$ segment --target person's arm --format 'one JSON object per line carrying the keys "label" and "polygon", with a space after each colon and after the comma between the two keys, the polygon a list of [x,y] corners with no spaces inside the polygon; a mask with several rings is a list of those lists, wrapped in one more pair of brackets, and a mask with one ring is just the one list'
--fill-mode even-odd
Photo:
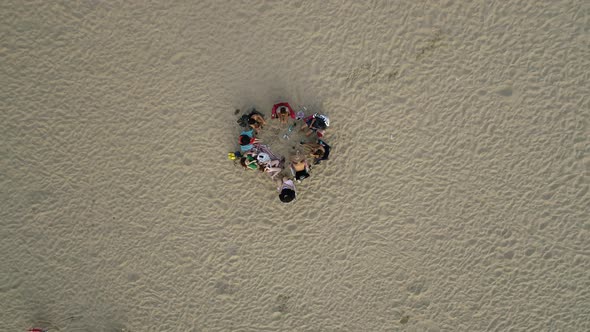
{"label": "person's arm", "polygon": [[283,169],[279,167],[265,166],[264,169],[265,172],[270,172],[268,173],[275,172],[279,172],[283,170]]}
{"label": "person's arm", "polygon": [[314,151],[314,156],[313,154],[314,159],[313,161],[314,165],[315,165],[319,164],[323,159],[324,161],[325,154],[325,150],[323,146],[318,144],[319,145],[318,149]]}
{"label": "person's arm", "polygon": [[278,115],[277,110],[278,106],[279,105],[275,104],[272,109],[271,114],[271,119],[274,119],[278,117]]}
{"label": "person's arm", "polygon": [[323,158],[324,153],[325,155],[325,151],[324,147],[318,144],[318,148],[316,150],[316,155],[319,151],[321,154]]}
{"label": "person's arm", "polygon": [[266,122],[262,116],[257,114],[256,114],[254,118],[257,122],[259,122],[263,125],[267,124],[266,123]]}
{"label": "person's arm", "polygon": [[317,149],[319,149],[320,145],[316,143],[305,143],[307,144],[303,144],[303,147],[304,151],[308,151],[306,153],[309,155],[314,154]]}

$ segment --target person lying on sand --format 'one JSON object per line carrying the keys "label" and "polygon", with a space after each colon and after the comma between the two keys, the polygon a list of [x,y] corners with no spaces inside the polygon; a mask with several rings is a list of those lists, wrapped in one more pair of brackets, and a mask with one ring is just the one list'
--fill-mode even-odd
{"label": "person lying on sand", "polygon": [[[239,125],[245,128],[249,128],[257,130],[262,129],[266,122],[263,114],[259,112],[254,108],[250,113],[242,115],[237,121]],[[237,109],[236,112],[240,112]]]}
{"label": "person lying on sand", "polygon": [[281,160],[275,159],[271,159],[270,155],[269,154],[264,152],[260,152],[256,157],[259,164],[261,165],[273,167],[279,167],[281,163]]}
{"label": "person lying on sand", "polygon": [[261,130],[266,123],[262,117],[261,115],[255,114],[254,116],[250,117],[248,121],[248,125],[257,133]]}
{"label": "person lying on sand", "polygon": [[277,179],[277,189],[279,193],[279,199],[284,203],[288,203],[292,201],[296,198],[296,189],[294,184],[292,180],[291,180],[286,177],[281,178],[283,179]]}
{"label": "person lying on sand", "polygon": [[308,152],[309,157],[313,158],[313,164],[316,165],[320,163],[321,161],[329,159],[329,156],[331,147],[327,143],[322,140],[318,139],[317,143],[305,143],[301,142],[300,144],[302,144],[304,149]]}
{"label": "person lying on sand", "polygon": [[248,116],[248,126],[254,130],[255,130],[257,134],[262,128],[263,130],[263,126],[267,124],[262,114],[254,109],[255,110],[252,110]]}
{"label": "person lying on sand", "polygon": [[283,160],[276,159],[272,159],[268,153],[262,152],[257,155],[258,164],[264,172],[269,174],[273,180],[283,169],[281,166]]}
{"label": "person lying on sand", "polygon": [[281,173],[283,169],[282,167],[273,167],[269,165],[265,165],[264,167],[263,165],[263,171],[271,176],[271,179],[274,179],[277,175]]}
{"label": "person lying on sand", "polygon": [[251,152],[247,152],[240,160],[240,163],[244,168],[254,170],[258,170],[259,168],[258,162],[255,154]]}
{"label": "person lying on sand", "polygon": [[277,160],[275,159],[271,160],[269,155],[263,152],[256,154],[253,149],[244,155],[240,160],[240,164],[246,169],[251,170],[259,170],[264,172],[270,175],[272,179],[284,169],[281,166],[281,160]]}

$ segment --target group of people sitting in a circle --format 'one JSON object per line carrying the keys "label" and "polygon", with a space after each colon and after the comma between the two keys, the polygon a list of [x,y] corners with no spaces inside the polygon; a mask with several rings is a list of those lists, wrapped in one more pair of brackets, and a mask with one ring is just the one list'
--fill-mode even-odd
{"label": "group of people sitting in a circle", "polygon": [[240,150],[229,154],[230,159],[238,160],[242,167],[248,170],[257,170],[267,174],[276,181],[280,200],[286,203],[293,201],[296,197],[296,191],[293,179],[299,182],[310,176],[311,164],[316,165],[329,158],[330,147],[323,138],[330,123],[329,118],[325,115],[317,113],[309,116],[305,115],[304,108],[296,114],[288,103],[284,102],[273,105],[271,118],[279,120],[279,126],[284,127],[288,126],[287,132],[283,137],[287,139],[296,126],[301,122],[300,131],[304,132],[307,138],[313,134],[317,135],[317,139],[310,143],[303,139],[299,142],[301,149],[297,149],[296,153],[290,156],[287,167],[290,171],[291,176],[282,176],[285,166],[285,157],[276,155],[264,144],[257,137],[267,124],[263,114],[253,109],[247,114],[242,115],[238,122],[244,128],[241,132],[238,139]]}

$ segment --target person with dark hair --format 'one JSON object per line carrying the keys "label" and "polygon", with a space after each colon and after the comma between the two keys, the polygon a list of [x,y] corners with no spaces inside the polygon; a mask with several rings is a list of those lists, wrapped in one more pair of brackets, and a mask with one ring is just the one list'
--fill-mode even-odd
{"label": "person with dark hair", "polygon": [[283,178],[279,180],[277,178],[277,185],[278,185],[277,189],[279,193],[279,197],[280,201],[284,203],[288,203],[296,199],[296,191],[295,186],[292,180],[288,179],[287,177],[283,177]]}
{"label": "person with dark hair", "polygon": [[327,115],[316,113],[304,119],[305,126],[302,126],[301,130],[306,130],[306,136],[310,136],[314,131],[320,138],[323,137],[325,131],[328,126],[329,128],[330,121]]}
{"label": "person with dark hair", "polygon": [[313,164],[315,165],[319,164],[322,160],[328,160],[331,148],[324,140],[318,139],[317,143],[310,143],[304,144],[303,142],[299,143],[302,144],[305,150],[307,150],[309,154],[309,157],[313,158]]}
{"label": "person with dark hair", "polygon": [[239,143],[241,152],[246,152],[251,150],[254,149],[257,144],[261,141],[254,137],[254,130],[252,129],[250,130],[241,132],[239,137],[238,142]]}
{"label": "person with dark hair", "polygon": [[283,168],[284,161],[284,157],[279,156],[275,154],[271,151],[269,147],[263,144],[260,144],[255,148],[257,155],[256,157],[261,170],[270,175],[272,179],[282,172]]}
{"label": "person with dark hair", "polygon": [[310,169],[309,165],[306,160],[304,156],[300,156],[298,151],[297,155],[291,157],[291,163],[290,168],[293,175],[298,182],[300,182],[304,179],[309,177],[310,175],[309,173]]}
{"label": "person with dark hair", "polygon": [[250,114],[250,120],[254,120],[259,126],[261,129],[265,124],[266,126],[266,122],[262,113],[260,113],[254,110]]}
{"label": "person with dark hair", "polygon": [[280,107],[278,113],[279,119],[281,124],[286,125],[287,125],[288,120],[289,116],[289,113],[286,107]]}
{"label": "person with dark hair", "polygon": [[260,169],[257,161],[256,155],[254,153],[248,152],[250,153],[246,153],[240,160],[240,163],[244,168],[254,170],[258,170]]}
{"label": "person with dark hair", "polygon": [[275,119],[275,118],[280,120],[280,124],[283,125],[287,125],[289,117],[293,119],[295,119],[295,113],[289,104],[290,103],[284,102],[283,102],[273,105],[273,106],[271,118]]}
{"label": "person with dark hair", "polygon": [[257,130],[262,129],[266,122],[263,114],[259,112],[255,109],[253,109],[247,114],[243,114],[237,121],[239,125],[245,128],[249,128]]}
{"label": "person with dark hair", "polygon": [[266,123],[263,117],[257,114],[253,114],[248,120],[248,123],[249,127],[253,129],[257,133],[261,130]]}

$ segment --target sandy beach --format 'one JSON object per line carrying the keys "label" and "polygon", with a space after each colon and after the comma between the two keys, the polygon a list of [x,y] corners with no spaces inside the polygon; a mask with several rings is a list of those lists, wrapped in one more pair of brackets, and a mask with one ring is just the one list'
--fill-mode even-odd
{"label": "sandy beach", "polygon": [[[4,1],[0,2],[0,318],[0,331],[20,331],[43,326],[51,331],[269,331],[590,331],[590,2],[582,0],[531,1],[139,1]],[[297,199],[287,205],[279,201],[275,184],[265,175],[246,171],[227,159],[227,153],[237,149],[238,115],[253,107],[270,117],[272,105],[281,101],[331,116],[325,139],[332,145],[331,159],[312,169],[310,178],[297,185]],[[282,140],[283,130],[274,119],[262,135],[271,148],[287,155],[298,139]]]}

